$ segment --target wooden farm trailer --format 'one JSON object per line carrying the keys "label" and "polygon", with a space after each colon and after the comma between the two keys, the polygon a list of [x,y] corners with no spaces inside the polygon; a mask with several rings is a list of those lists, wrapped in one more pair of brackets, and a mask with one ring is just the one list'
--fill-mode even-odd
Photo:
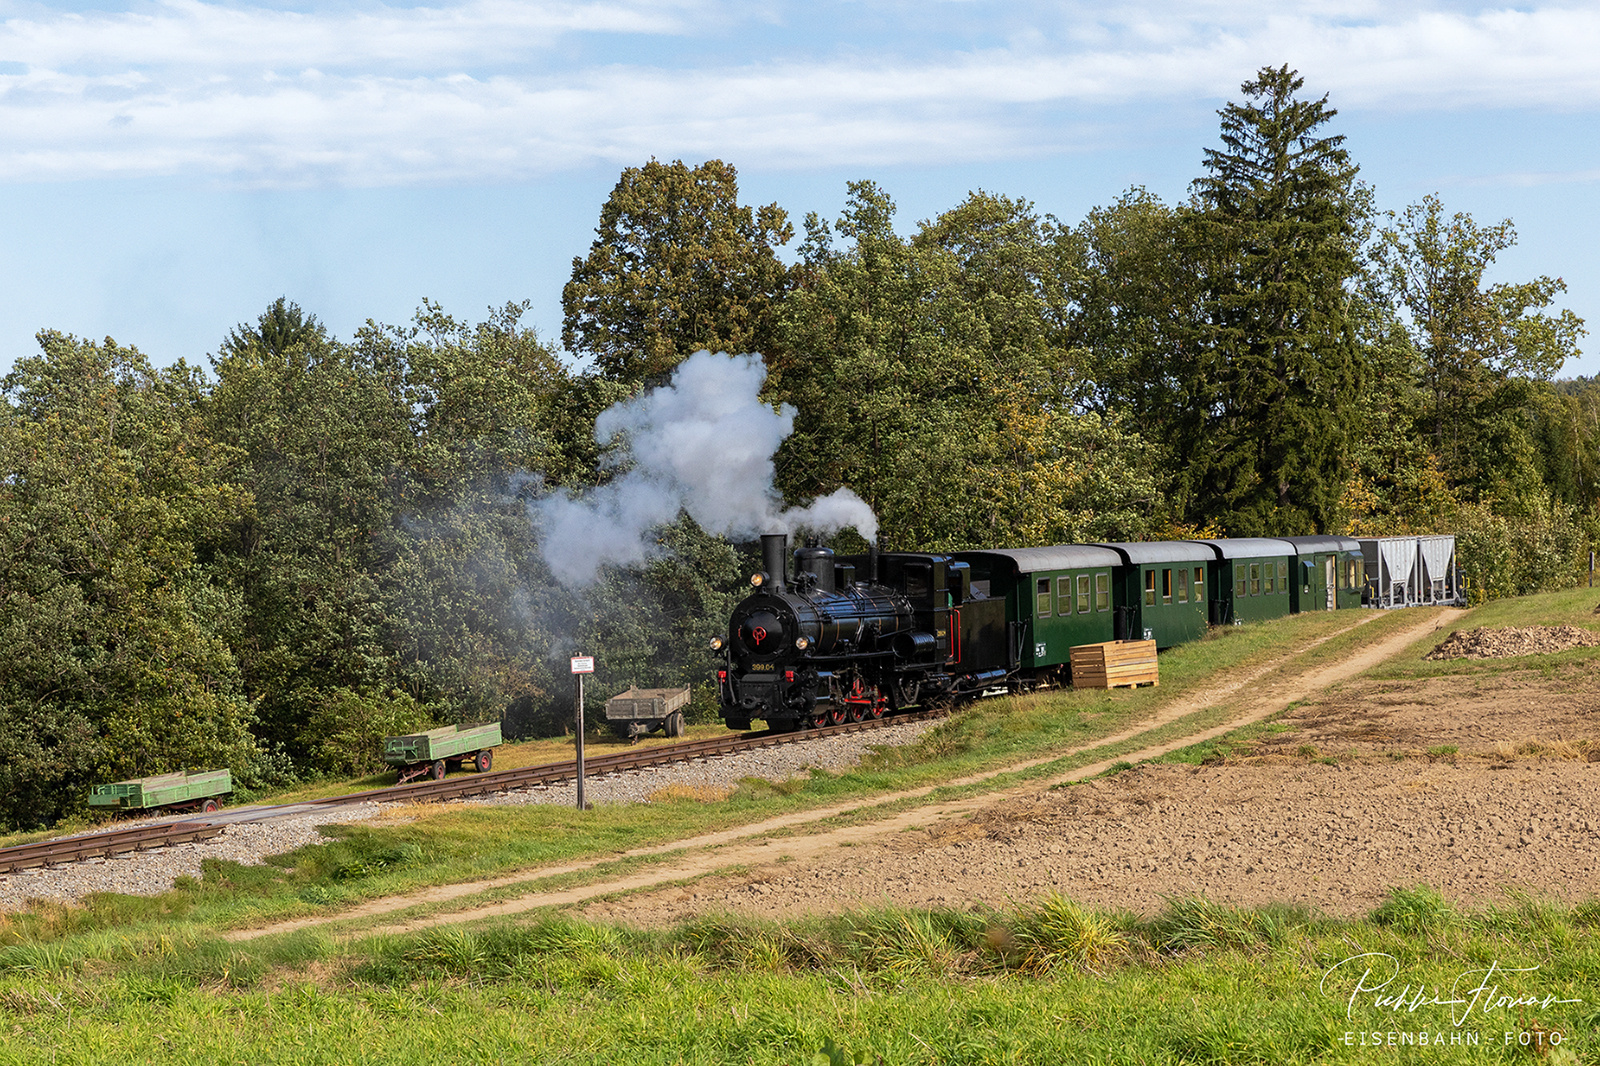
{"label": "wooden farm trailer", "polygon": [[628,690],[609,699],[606,705],[606,716],[608,723],[618,734],[632,740],[659,729],[668,737],[682,737],[684,730],[683,708],[691,701],[691,688],[640,689],[631,686]]}
{"label": "wooden farm trailer", "polygon": [[418,734],[386,737],[384,744],[383,757],[385,762],[397,769],[397,783],[402,783],[428,774],[435,780],[443,780],[448,768],[460,769],[470,764],[477,772],[488,772],[493,766],[493,748],[503,743],[501,725],[497,722],[485,725],[461,727],[446,726]]}

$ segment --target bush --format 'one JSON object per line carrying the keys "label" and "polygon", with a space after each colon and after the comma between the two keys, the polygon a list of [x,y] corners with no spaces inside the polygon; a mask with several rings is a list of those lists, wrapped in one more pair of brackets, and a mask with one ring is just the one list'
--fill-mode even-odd
{"label": "bush", "polygon": [[322,693],[313,708],[308,728],[307,744],[316,754],[319,768],[331,773],[360,776],[383,769],[382,746],[385,736],[417,733],[433,727],[436,723],[420,704],[407,694],[394,690],[386,696],[363,694],[341,686]]}

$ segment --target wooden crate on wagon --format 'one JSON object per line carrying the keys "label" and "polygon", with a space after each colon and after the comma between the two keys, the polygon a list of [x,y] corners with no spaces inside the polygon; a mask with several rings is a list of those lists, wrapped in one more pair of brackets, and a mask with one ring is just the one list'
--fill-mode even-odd
{"label": "wooden crate on wagon", "polygon": [[1156,643],[1152,640],[1115,641],[1074,646],[1070,650],[1072,683],[1075,688],[1109,688],[1159,685]]}

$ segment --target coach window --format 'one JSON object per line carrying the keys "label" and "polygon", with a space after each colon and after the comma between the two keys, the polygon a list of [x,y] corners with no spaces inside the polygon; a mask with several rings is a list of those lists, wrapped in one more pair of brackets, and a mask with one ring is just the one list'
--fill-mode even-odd
{"label": "coach window", "polygon": [[1036,612],[1038,616],[1042,618],[1050,616],[1050,582],[1048,578],[1037,580]]}
{"label": "coach window", "polygon": [[1250,586],[1249,595],[1256,596],[1261,594],[1261,581],[1260,566],[1257,562],[1249,565]]}
{"label": "coach window", "polygon": [[1077,579],[1077,613],[1084,614],[1090,613],[1090,578],[1086,575],[1079,575]]}
{"label": "coach window", "polygon": [[1172,569],[1163,569],[1162,574],[1162,596],[1164,604],[1171,604],[1173,599],[1172,594]]}
{"label": "coach window", "polygon": [[1109,575],[1104,573],[1095,575],[1095,611],[1106,611],[1110,609]]}
{"label": "coach window", "polygon": [[1236,586],[1236,597],[1242,597],[1248,594],[1248,578],[1246,570],[1242,565],[1235,564]]}
{"label": "coach window", "polygon": [[1275,569],[1271,563],[1267,563],[1264,567],[1265,572],[1264,581],[1264,593],[1268,595],[1274,594],[1276,590],[1275,575]]}
{"label": "coach window", "polygon": [[1072,612],[1072,577],[1058,577],[1056,581],[1056,615],[1062,617],[1069,616]]}
{"label": "coach window", "polygon": [[1177,597],[1179,602],[1188,602],[1189,596],[1189,586],[1187,569],[1179,569],[1177,572]]}
{"label": "coach window", "polygon": [[1276,564],[1278,575],[1280,593],[1285,594],[1289,593],[1288,574],[1288,566],[1287,562],[1280,562]]}
{"label": "coach window", "polygon": [[1147,570],[1145,573],[1145,583],[1144,602],[1146,606],[1154,606],[1156,601],[1155,597],[1156,579],[1156,575],[1154,570]]}
{"label": "coach window", "polygon": [[1194,598],[1196,602],[1202,602],[1204,599],[1204,567],[1195,567],[1193,571],[1194,589]]}

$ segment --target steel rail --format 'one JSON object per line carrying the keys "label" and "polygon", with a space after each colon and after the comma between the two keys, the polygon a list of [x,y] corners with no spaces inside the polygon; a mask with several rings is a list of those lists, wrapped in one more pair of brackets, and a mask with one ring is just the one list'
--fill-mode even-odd
{"label": "steel rail", "polygon": [[162,846],[206,839],[220,834],[225,826],[190,820],[185,820],[62,838],[0,849],[0,874],[32,868],[73,862]]}
{"label": "steel rail", "polygon": [[[369,802],[431,802],[559,784],[576,779],[576,760],[482,773],[471,773],[438,781],[431,780],[264,808],[259,818],[230,818],[228,823],[215,824],[199,819],[154,824],[0,848],[0,874],[204,839],[217,835],[231,822],[268,820],[283,808],[330,807]],[[585,777],[632,771],[864,731],[943,715],[943,711],[925,711],[783,733],[759,732],[645,748],[586,758]]]}
{"label": "steel rail", "polygon": [[[762,732],[679,743],[586,758],[585,775],[589,777],[734,754],[745,751],[882,728],[911,721],[940,716],[942,712],[928,711],[783,733]],[[410,783],[306,802],[306,805],[342,805],[372,801],[399,801],[428,802],[558,784],[576,779],[576,764],[573,760],[430,781]]]}

